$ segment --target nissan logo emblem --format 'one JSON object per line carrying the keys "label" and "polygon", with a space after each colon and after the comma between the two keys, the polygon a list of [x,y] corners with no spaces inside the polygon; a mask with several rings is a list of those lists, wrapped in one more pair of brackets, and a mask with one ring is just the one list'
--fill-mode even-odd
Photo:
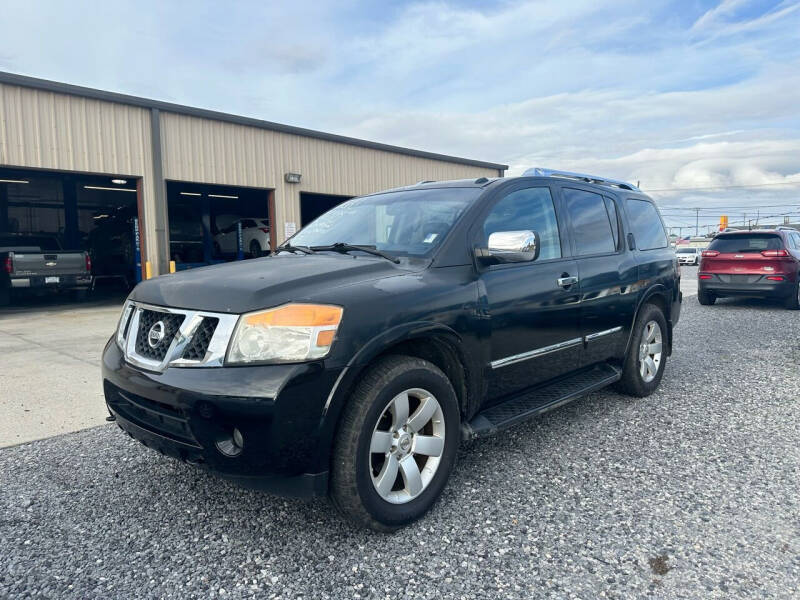
{"label": "nissan logo emblem", "polygon": [[148,343],[150,347],[154,348],[161,342],[165,335],[165,326],[163,321],[158,321],[151,327],[148,333],[147,338]]}

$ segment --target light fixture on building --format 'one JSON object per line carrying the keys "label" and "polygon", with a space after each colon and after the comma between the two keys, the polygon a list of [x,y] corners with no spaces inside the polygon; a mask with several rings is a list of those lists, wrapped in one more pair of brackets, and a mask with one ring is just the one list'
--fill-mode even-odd
{"label": "light fixture on building", "polygon": [[180,192],[180,195],[188,196],[192,196],[197,197],[201,196],[201,193],[184,192]]}
{"label": "light fixture on building", "polygon": [[126,192],[130,192],[135,193],[136,191],[135,189],[121,188],[116,188],[97,186],[83,185],[84,189],[90,190],[111,191]]}
{"label": "light fixture on building", "polygon": [[232,195],[211,194],[208,194],[209,197],[212,198],[234,199],[238,199],[238,196]]}
{"label": "light fixture on building", "polygon": [[111,182],[118,185],[123,185],[127,183],[127,180],[123,179],[112,179]]}
{"label": "light fixture on building", "polygon": [[297,173],[292,173],[290,172],[285,174],[285,181],[288,183],[300,183],[301,179],[301,174]]}
{"label": "light fixture on building", "polygon": [[26,184],[31,183],[27,180],[23,180],[5,179],[0,179],[0,183],[19,184]]}

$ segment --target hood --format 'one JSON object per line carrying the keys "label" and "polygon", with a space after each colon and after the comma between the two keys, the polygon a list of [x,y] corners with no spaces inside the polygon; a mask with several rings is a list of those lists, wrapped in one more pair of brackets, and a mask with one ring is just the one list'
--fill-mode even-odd
{"label": "hood", "polygon": [[170,307],[228,313],[243,313],[279,305],[291,301],[308,301],[333,288],[418,271],[425,267],[418,264],[411,266],[407,263],[395,264],[381,258],[330,254],[302,255],[281,254],[279,255],[200,268],[162,276],[140,283],[131,294],[132,300]]}

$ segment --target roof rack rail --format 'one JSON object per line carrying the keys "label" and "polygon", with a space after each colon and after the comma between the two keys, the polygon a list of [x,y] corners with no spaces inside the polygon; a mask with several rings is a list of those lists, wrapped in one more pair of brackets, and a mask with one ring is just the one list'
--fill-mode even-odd
{"label": "roof rack rail", "polygon": [[776,227],[776,230],[783,230],[796,231],[798,230],[794,227],[784,225],[780,225]]}
{"label": "roof rack rail", "polygon": [[433,183],[436,181],[434,180],[422,180],[418,182],[414,185],[420,185],[424,184]]}
{"label": "roof rack rail", "polygon": [[571,179],[604,185],[614,186],[633,191],[640,191],[638,187],[628,182],[593,175],[569,172],[536,167],[527,169],[522,176],[557,177]]}

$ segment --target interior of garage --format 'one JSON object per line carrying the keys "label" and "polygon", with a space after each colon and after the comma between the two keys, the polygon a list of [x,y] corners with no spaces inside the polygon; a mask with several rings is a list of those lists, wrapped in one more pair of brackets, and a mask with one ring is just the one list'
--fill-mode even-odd
{"label": "interior of garage", "polygon": [[214,185],[188,182],[168,181],[166,186],[170,243],[170,260],[175,262],[176,271],[207,265],[267,255],[275,245],[275,233],[272,226],[271,210],[272,192],[267,189]]}
{"label": "interior of garage", "polygon": [[137,182],[135,178],[121,176],[0,168],[0,231],[5,243],[13,246],[14,240],[33,235],[65,251],[78,250],[88,252],[92,260],[92,274],[99,285],[111,284],[127,289],[136,283],[137,276],[134,226],[138,217]]}
{"label": "interior of garage", "polygon": [[301,221],[301,226],[305,226],[327,211],[352,197],[348,196],[300,192]]}

